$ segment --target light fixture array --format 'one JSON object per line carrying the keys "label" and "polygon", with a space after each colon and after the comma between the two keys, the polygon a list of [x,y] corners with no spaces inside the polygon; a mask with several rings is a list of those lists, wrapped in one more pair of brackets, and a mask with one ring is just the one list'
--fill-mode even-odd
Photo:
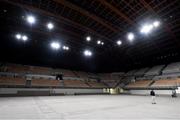
{"label": "light fixture array", "polygon": [[[146,35],[150,33],[155,29],[160,26],[160,22],[156,20],[151,23],[147,23],[142,26],[141,25],[140,32],[141,34],[145,34]],[[60,43],[56,41],[52,41],[50,44],[50,47],[55,50],[58,50],[62,48],[62,49],[67,51],[71,48],[67,47],[69,46],[63,45]],[[26,42],[29,39],[27,35],[18,33],[15,35],[15,37],[18,41],[19,40]],[[36,17],[32,15],[28,15],[25,20],[31,25],[35,24],[37,22]],[[134,41],[135,39],[135,34],[132,32],[128,32],[126,38],[127,36],[127,39],[130,43]],[[46,28],[51,31],[52,30],[55,28],[54,24],[52,22],[48,22],[46,25]],[[85,49],[83,53],[84,53],[84,55],[89,57],[92,56],[92,52],[90,50],[86,49]],[[85,38],[87,42],[91,42],[92,41],[92,37],[89,35],[87,36],[85,37],[87,38]],[[102,40],[98,40],[96,41],[97,45],[104,45],[104,42]],[[120,46],[122,45],[122,41],[121,40],[117,40],[116,43],[119,47]]]}

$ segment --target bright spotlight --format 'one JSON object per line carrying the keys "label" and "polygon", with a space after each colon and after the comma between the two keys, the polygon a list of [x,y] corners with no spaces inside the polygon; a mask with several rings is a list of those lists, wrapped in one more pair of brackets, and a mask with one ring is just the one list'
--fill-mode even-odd
{"label": "bright spotlight", "polygon": [[104,45],[104,42],[101,42],[101,45]]}
{"label": "bright spotlight", "polygon": [[15,38],[16,36],[16,39],[20,40],[18,39],[21,39],[22,36],[20,35],[22,34],[16,34]]}
{"label": "bright spotlight", "polygon": [[34,16],[30,15],[29,16],[28,15],[26,19],[28,23],[33,24],[37,21],[36,20]]}
{"label": "bright spotlight", "polygon": [[69,48],[70,47],[66,46],[66,50],[69,50]]}
{"label": "bright spotlight", "polygon": [[120,41],[119,39],[116,43],[118,44],[116,45],[121,45],[122,43],[121,39]]}
{"label": "bright spotlight", "polygon": [[141,29],[140,32],[144,34],[148,34],[152,31],[153,27],[153,25],[149,24],[144,25]]}
{"label": "bright spotlight", "polygon": [[89,36],[87,36],[86,39],[86,41],[89,41],[87,42],[91,41],[91,37]]}
{"label": "bright spotlight", "polygon": [[69,50],[69,47],[67,46],[63,46],[63,50]]}
{"label": "bright spotlight", "polygon": [[130,42],[132,42],[133,41],[135,36],[134,35],[133,33],[128,33],[127,37]]}
{"label": "bright spotlight", "polygon": [[52,23],[48,23],[47,26],[48,29],[50,30],[54,28],[54,24]]}
{"label": "bright spotlight", "polygon": [[63,50],[66,50],[66,46],[63,46]]}
{"label": "bright spotlight", "polygon": [[56,49],[54,50],[58,50],[60,48],[60,44],[57,42],[52,42],[51,44],[51,48]]}
{"label": "bright spotlight", "polygon": [[92,56],[92,52],[88,50],[85,50],[84,53],[84,55],[90,57],[88,56]]}
{"label": "bright spotlight", "polygon": [[153,24],[154,27],[158,27],[160,24],[160,22],[158,21],[154,21]]}
{"label": "bright spotlight", "polygon": [[28,39],[29,38],[25,35],[23,35],[22,38],[23,41],[27,41]]}
{"label": "bright spotlight", "polygon": [[98,39],[97,44],[101,44],[101,41],[99,40]]}

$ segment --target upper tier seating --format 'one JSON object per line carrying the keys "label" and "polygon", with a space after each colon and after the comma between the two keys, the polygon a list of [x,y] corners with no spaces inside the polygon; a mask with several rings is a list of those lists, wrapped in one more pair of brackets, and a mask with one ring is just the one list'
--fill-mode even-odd
{"label": "upper tier seating", "polygon": [[151,87],[155,87],[159,88],[164,87],[172,87],[179,86],[180,84],[180,79],[178,78],[174,79],[168,79],[156,80],[154,84],[153,83]]}
{"label": "upper tier seating", "polygon": [[125,75],[126,76],[133,76],[134,74],[137,70],[132,70],[128,71]]}
{"label": "upper tier seating", "polygon": [[26,80],[25,78],[19,77],[11,77],[7,76],[9,77],[1,76],[0,77],[0,85],[6,85],[17,86],[21,85],[19,86],[25,86]]}
{"label": "upper tier seating", "polygon": [[98,78],[98,75],[97,74],[88,72],[89,79],[90,78]]}
{"label": "upper tier seating", "polygon": [[51,74],[52,70],[51,68],[44,67],[30,66],[23,65],[13,64],[6,64],[8,65],[4,66],[4,71],[8,72],[17,73],[29,73],[38,74],[42,74],[46,75],[47,73],[47,75]]}
{"label": "upper tier seating", "polygon": [[100,74],[99,75],[100,79],[103,80],[111,80],[112,78],[111,79],[111,74],[109,73],[102,73]]}
{"label": "upper tier seating", "polygon": [[9,64],[5,66],[4,69],[6,72],[19,73],[27,73],[29,70],[29,66],[19,65],[13,64]]}
{"label": "upper tier seating", "polygon": [[126,88],[146,88],[154,81],[150,80],[140,80],[138,81],[132,82],[127,85]]}
{"label": "upper tier seating", "polygon": [[136,76],[143,76],[144,74],[149,68],[142,68],[138,70],[133,74]]}
{"label": "upper tier seating", "polygon": [[78,71],[74,71],[78,77],[86,79],[88,78],[88,73],[86,72]]}
{"label": "upper tier seating", "polygon": [[167,66],[162,72],[163,74],[167,74],[176,73],[180,72],[180,62],[175,62],[177,63],[172,63],[168,65]]}
{"label": "upper tier seating", "polygon": [[125,73],[123,72],[114,72],[110,74],[113,75],[124,76]]}
{"label": "upper tier seating", "polygon": [[38,74],[50,75],[52,73],[52,69],[51,68],[43,67],[30,66],[30,68],[29,73]]}
{"label": "upper tier seating", "polygon": [[72,72],[74,71],[63,69],[55,69],[54,72],[55,73],[63,74],[64,77],[78,77]]}
{"label": "upper tier seating", "polygon": [[60,81],[58,80],[54,80],[40,79],[32,79],[31,82],[31,86],[41,86],[52,87],[56,87],[60,86]]}
{"label": "upper tier seating", "polygon": [[123,78],[125,73],[124,72],[120,72],[118,73],[112,73],[111,75],[111,79],[114,80],[119,80]]}
{"label": "upper tier seating", "polygon": [[158,65],[160,66],[155,66],[148,70],[145,74],[145,76],[149,76],[158,75],[162,72],[161,71],[165,65]]}
{"label": "upper tier seating", "polygon": [[107,87],[111,87],[112,88],[117,86],[115,85],[117,85],[119,81],[115,80],[104,80],[101,82],[103,82],[109,86]]}
{"label": "upper tier seating", "polygon": [[64,87],[90,87],[84,82],[86,81],[78,80],[64,80]]}
{"label": "upper tier seating", "polygon": [[92,81],[88,81],[87,84],[94,88],[106,88],[109,87],[104,84],[105,83],[100,82]]}

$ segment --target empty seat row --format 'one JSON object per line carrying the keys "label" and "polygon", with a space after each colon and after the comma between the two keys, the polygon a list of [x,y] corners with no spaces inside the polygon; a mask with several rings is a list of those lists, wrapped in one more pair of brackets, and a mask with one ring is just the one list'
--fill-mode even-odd
{"label": "empty seat row", "polygon": [[[83,78],[87,77],[89,75],[85,72],[77,71],[77,73],[75,74],[73,71],[64,69],[55,69],[47,67],[30,66],[25,65],[13,64],[8,64],[1,66],[0,71],[3,72],[8,72],[24,74],[28,73],[31,74],[40,74],[44,75],[57,74],[63,74],[65,78],[66,77],[78,77],[79,76]],[[76,74],[77,74],[79,75],[77,76]]]}
{"label": "empty seat row", "polygon": [[86,81],[78,80],[65,80],[63,81],[64,83],[64,87],[90,87],[84,82]]}
{"label": "empty seat row", "polygon": [[31,86],[43,86],[52,87],[56,87],[60,86],[60,81],[58,80],[53,80],[39,79],[34,79],[32,80],[31,81]]}
{"label": "empty seat row", "polygon": [[148,68],[142,68],[138,70],[134,73],[134,76],[142,76],[146,73],[144,72],[148,72],[146,71],[150,69]]}
{"label": "empty seat row", "polygon": [[[73,87],[82,88],[80,87],[86,88],[93,87],[91,88],[96,87],[101,88],[108,87],[103,84],[104,83],[99,83],[94,81],[90,81],[86,82],[82,80],[62,80],[64,81],[57,80],[41,79],[33,78],[35,79],[29,80],[24,79],[26,78],[20,77],[14,77],[4,76],[0,76],[0,85],[7,86],[23,86],[25,87],[26,85],[33,87]],[[30,80],[30,84],[29,82]]]}
{"label": "empty seat row", "polygon": [[159,75],[160,74],[162,69],[163,69],[165,65],[158,65],[160,66],[155,66],[148,70],[145,74],[145,76],[152,76]]}
{"label": "empty seat row", "polygon": [[103,73],[99,74],[100,79],[103,80],[111,80],[112,78],[111,74],[109,73]]}
{"label": "empty seat row", "polygon": [[7,85],[20,86],[18,85],[24,86],[26,83],[26,79],[21,77],[7,77],[1,76],[0,79],[0,85]]}
{"label": "empty seat row", "polygon": [[162,70],[163,74],[168,74],[180,72],[180,62],[175,62],[177,63],[172,63],[166,66],[166,67],[163,71]]}
{"label": "empty seat row", "polygon": [[126,88],[146,88],[154,81],[150,80],[140,80],[138,81],[132,82],[127,85]]}
{"label": "empty seat row", "polygon": [[107,86],[103,83],[102,82],[88,81],[87,84],[93,88],[107,88],[109,86]]}
{"label": "empty seat row", "polygon": [[133,76],[134,74],[137,70],[132,70],[128,71],[125,75],[126,76]]}
{"label": "empty seat row", "polygon": [[173,79],[166,79],[154,80],[156,81],[152,80],[141,80],[133,82],[131,82],[126,86],[124,87],[126,88],[130,88],[128,89],[135,88],[165,88],[176,87],[180,86],[180,78],[177,78]]}
{"label": "empty seat row", "polygon": [[156,80],[154,84],[152,84],[152,87],[172,87],[179,86],[180,84],[180,79],[163,79],[161,80]]}
{"label": "empty seat row", "polygon": [[63,74],[64,77],[78,77],[72,72],[74,71],[63,69],[57,69],[53,70],[53,73],[59,74]]}
{"label": "empty seat row", "polygon": [[138,69],[134,70],[131,70],[126,73],[125,76],[153,76],[160,75],[162,71],[162,74],[169,74],[180,73],[180,62],[177,62],[169,64],[165,67],[165,65],[161,65],[155,66],[149,69],[148,68],[144,68],[137,70]]}
{"label": "empty seat row", "polygon": [[87,79],[88,77],[88,73],[86,72],[78,71],[74,71],[77,76],[81,78]]}
{"label": "empty seat row", "polygon": [[105,80],[101,81],[103,82],[107,85],[109,86],[107,87],[113,87],[111,88],[116,87],[116,85],[120,82],[117,80]]}

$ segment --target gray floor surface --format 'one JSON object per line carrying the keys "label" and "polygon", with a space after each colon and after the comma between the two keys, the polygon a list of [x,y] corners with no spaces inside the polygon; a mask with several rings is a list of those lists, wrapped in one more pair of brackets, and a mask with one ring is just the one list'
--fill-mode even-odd
{"label": "gray floor surface", "polygon": [[141,96],[119,95],[82,95],[78,96],[50,96],[28,97],[0,97],[0,120],[7,119],[5,120],[12,119],[31,119],[35,120],[37,119],[48,120],[52,119],[63,120],[70,120],[72,119],[83,120],[87,119],[92,120],[109,120],[118,119],[129,120],[133,119],[134,120],[138,119],[145,120],[145,119],[150,120],[167,120],[165,119],[174,120],[180,120],[180,98],[171,98],[170,96],[164,97],[157,97],[156,102],[158,103],[154,105],[151,104],[151,96]]}

